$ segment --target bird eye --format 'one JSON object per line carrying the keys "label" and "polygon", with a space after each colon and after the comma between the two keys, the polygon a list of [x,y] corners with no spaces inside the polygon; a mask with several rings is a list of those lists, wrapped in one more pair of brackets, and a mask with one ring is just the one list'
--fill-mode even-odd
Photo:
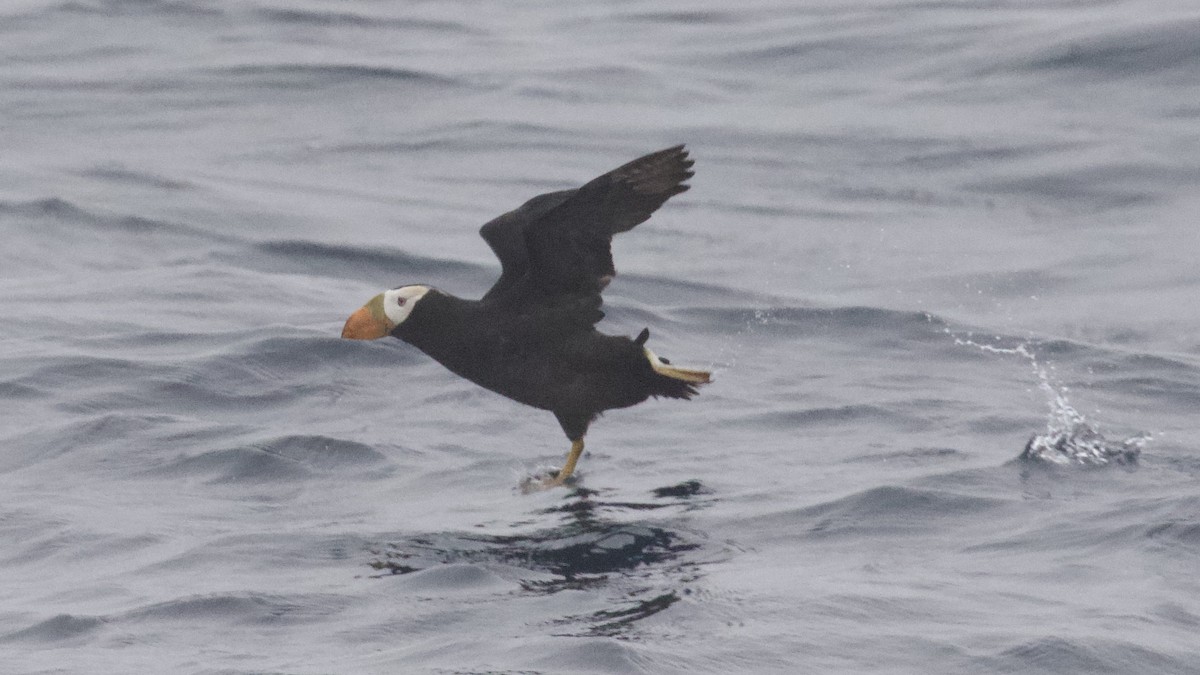
{"label": "bird eye", "polygon": [[402,297],[398,297],[400,298],[397,298],[397,302],[398,306],[404,306],[406,303],[406,298]]}

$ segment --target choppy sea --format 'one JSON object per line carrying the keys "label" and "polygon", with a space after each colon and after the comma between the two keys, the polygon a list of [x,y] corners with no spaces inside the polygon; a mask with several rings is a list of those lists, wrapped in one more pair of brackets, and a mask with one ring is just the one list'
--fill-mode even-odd
{"label": "choppy sea", "polygon": [[[12,0],[0,10],[0,673],[274,674],[437,673],[1200,673],[1200,6],[1190,0],[696,1]],[[593,426],[577,486],[524,496],[521,479],[560,462],[568,446],[553,417],[472,386],[399,341],[339,341],[342,320],[379,290],[416,281],[477,298],[499,273],[478,225],[538,193],[571,187],[644,153],[686,142],[696,161],[693,188],[614,244],[619,277],[607,290],[604,332],[632,335],[649,326],[652,348],[678,363],[714,369],[716,381],[691,402],[656,401],[608,414]]]}

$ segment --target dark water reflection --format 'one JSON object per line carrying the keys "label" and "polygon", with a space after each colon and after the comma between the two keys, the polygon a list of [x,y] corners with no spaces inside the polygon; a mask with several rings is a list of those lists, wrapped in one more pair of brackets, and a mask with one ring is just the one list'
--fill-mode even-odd
{"label": "dark water reflection", "polygon": [[371,547],[369,566],[383,573],[380,578],[414,573],[444,565],[465,564],[499,568],[502,575],[516,575],[522,593],[547,595],[570,590],[598,592],[611,599],[611,607],[584,615],[563,617],[560,626],[583,624],[583,635],[616,635],[641,620],[666,610],[692,591],[686,586],[701,578],[704,565],[722,556],[720,546],[713,546],[705,535],[682,526],[677,516],[657,521],[642,516],[651,512],[678,514],[711,505],[717,501],[701,482],[693,480],[652,490],[652,501],[610,501],[603,498],[603,492],[580,487],[573,490],[561,505],[536,512],[537,520],[554,519],[553,525],[516,535],[485,535],[457,532],[418,536]]}

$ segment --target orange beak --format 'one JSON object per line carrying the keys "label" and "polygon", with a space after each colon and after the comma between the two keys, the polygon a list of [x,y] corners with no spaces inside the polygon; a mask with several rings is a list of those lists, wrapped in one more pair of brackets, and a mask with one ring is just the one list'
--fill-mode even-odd
{"label": "orange beak", "polygon": [[390,333],[391,327],[388,322],[377,319],[369,304],[352,313],[346,322],[341,335],[343,339],[371,340],[385,337]]}

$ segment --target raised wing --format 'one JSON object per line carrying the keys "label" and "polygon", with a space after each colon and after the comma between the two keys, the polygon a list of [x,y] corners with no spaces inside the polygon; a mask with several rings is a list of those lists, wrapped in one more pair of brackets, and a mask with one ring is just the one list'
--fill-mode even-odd
{"label": "raised wing", "polygon": [[497,296],[514,287],[525,277],[529,266],[529,256],[525,239],[525,231],[529,224],[537,220],[575,194],[578,189],[544,194],[531,199],[517,209],[506,213],[481,226],[480,235],[489,245],[501,263],[502,269],[501,276],[484,297],[486,299]]}
{"label": "raised wing", "polygon": [[545,194],[531,199],[522,206],[483,225],[481,234],[499,258],[502,266],[502,276],[484,298],[495,297],[515,289],[547,296],[599,293],[616,273],[610,249],[612,235],[629,230],[648,219],[667,199],[688,189],[684,182],[693,175],[687,151],[680,145],[644,156],[594,179],[578,189]]}

